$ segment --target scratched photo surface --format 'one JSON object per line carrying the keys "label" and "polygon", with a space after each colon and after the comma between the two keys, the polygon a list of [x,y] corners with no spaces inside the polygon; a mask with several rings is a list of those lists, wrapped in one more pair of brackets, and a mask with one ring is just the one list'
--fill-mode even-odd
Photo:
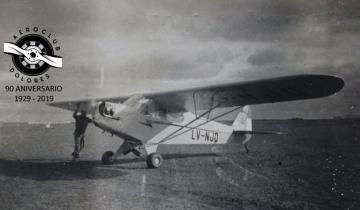
{"label": "scratched photo surface", "polygon": [[[46,28],[58,41],[63,64],[62,68],[49,68],[50,78],[41,84],[46,85],[62,85],[62,91],[53,95],[55,101],[91,100],[127,96],[142,93],[155,93],[265,79],[304,74],[318,74],[338,76],[346,84],[340,91],[328,97],[305,100],[251,105],[252,131],[280,131],[282,135],[253,135],[246,148],[240,143],[221,145],[160,145],[157,151],[164,159],[160,168],[148,169],[146,160],[132,153],[121,157],[112,165],[102,165],[101,158],[105,150],[116,151],[124,140],[90,123],[85,134],[85,146],[78,161],[72,162],[75,124],[72,111],[52,107],[43,102],[19,103],[14,101],[14,95],[6,92],[5,86],[27,85],[8,70],[14,65],[10,55],[1,52],[0,61],[0,209],[360,209],[360,152],[360,59],[360,1],[350,0],[221,0],[150,1],[142,0],[74,1],[5,0],[0,3],[0,37],[2,43],[13,42],[13,35],[28,27]],[[219,122],[231,126],[237,116],[235,112],[220,118]],[[194,129],[189,138],[201,139],[201,135],[211,135],[213,139],[217,134]],[[132,132],[142,135],[146,130],[133,128]],[[215,116],[222,110],[215,110],[208,116]],[[169,97],[168,101],[175,104],[176,97]],[[154,124],[142,122],[149,129]]]}

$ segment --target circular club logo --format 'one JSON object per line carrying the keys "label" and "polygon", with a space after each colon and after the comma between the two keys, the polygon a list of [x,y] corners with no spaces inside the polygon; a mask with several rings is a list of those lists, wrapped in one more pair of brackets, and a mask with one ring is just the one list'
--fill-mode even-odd
{"label": "circular club logo", "polygon": [[[19,72],[15,72],[15,77],[19,78],[28,82],[28,83],[35,82],[44,81],[45,78],[48,79],[50,76],[46,73],[50,67],[58,68],[62,68],[62,58],[54,54],[54,50],[53,45],[58,43],[57,39],[53,39],[51,33],[47,33],[45,29],[43,29],[40,31],[38,27],[34,27],[31,31],[28,27],[25,31],[19,30],[19,35],[14,35],[15,43],[7,42],[4,43],[4,53],[8,54],[12,56],[12,60],[14,65]],[[55,46],[56,51],[60,49],[59,46]],[[10,72],[14,72],[14,68],[10,68]],[[45,76],[41,76],[45,74]],[[21,73],[22,75],[18,74]]]}

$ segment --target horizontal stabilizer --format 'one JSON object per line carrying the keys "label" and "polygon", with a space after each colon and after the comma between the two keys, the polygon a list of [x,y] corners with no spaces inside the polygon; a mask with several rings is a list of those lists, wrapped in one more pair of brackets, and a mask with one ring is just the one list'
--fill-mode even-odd
{"label": "horizontal stabilizer", "polygon": [[232,132],[234,133],[232,134],[238,135],[251,134],[255,134],[270,135],[280,135],[285,134],[281,132],[267,131],[262,131],[246,130],[237,130]]}

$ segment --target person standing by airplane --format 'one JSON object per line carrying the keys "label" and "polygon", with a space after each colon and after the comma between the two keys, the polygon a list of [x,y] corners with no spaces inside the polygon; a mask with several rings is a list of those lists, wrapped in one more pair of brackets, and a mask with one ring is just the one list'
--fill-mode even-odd
{"label": "person standing by airplane", "polygon": [[74,147],[74,151],[72,154],[74,160],[79,158],[80,151],[84,148],[85,141],[84,138],[85,132],[89,122],[93,121],[87,117],[85,111],[80,111],[76,110],[73,115],[73,117],[75,120],[75,130],[73,136],[74,134],[74,143],[75,143]]}

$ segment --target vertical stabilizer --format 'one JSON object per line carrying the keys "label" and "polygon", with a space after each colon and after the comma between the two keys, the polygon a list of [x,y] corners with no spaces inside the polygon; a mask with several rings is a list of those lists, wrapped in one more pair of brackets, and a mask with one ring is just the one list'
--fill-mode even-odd
{"label": "vertical stabilizer", "polygon": [[238,115],[233,123],[233,133],[243,133],[244,138],[243,142],[242,142],[245,147],[247,152],[248,152],[248,150],[246,146],[246,143],[250,141],[252,136],[251,132],[252,130],[252,126],[251,111],[249,106],[244,106]]}
{"label": "vertical stabilizer", "polygon": [[251,113],[250,108],[249,106],[244,106],[240,112],[238,114],[236,118],[233,123],[233,130],[236,131],[252,131],[252,121],[250,117]]}

